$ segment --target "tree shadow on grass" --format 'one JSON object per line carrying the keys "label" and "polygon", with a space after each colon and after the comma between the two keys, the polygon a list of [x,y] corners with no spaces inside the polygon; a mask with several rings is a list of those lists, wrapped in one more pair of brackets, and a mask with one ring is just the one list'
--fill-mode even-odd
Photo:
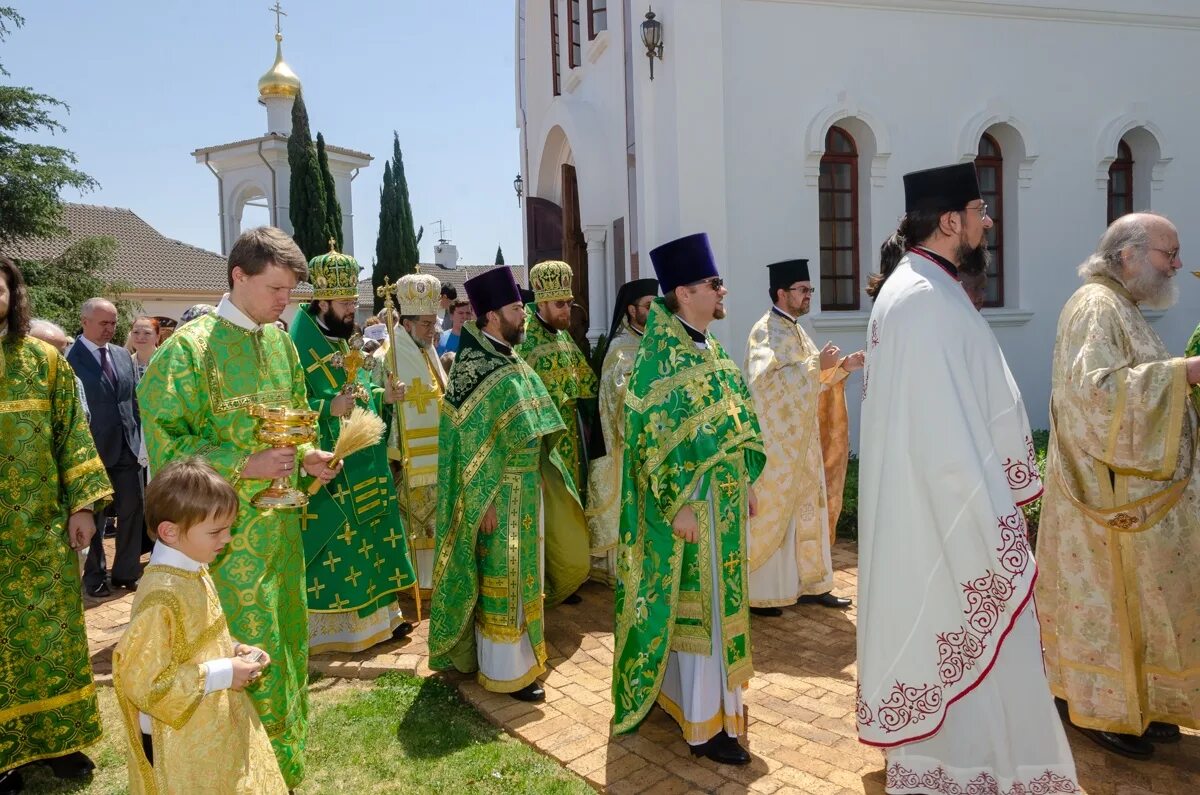
{"label": "tree shadow on grass", "polygon": [[415,693],[397,728],[397,739],[408,755],[414,758],[431,758],[443,756],[472,745],[492,742],[503,734],[502,730],[487,721],[472,707],[461,698],[452,684],[435,677],[421,680],[415,687]]}

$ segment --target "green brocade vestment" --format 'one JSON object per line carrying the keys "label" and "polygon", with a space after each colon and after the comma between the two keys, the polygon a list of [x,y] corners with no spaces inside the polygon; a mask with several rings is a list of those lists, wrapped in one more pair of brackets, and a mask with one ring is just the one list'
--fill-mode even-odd
{"label": "green brocade vestment", "polygon": [[[649,712],[661,687],[671,650],[710,656],[712,648],[712,599],[717,599],[728,689],[744,686],[752,673],[749,627],[746,536],[748,517],[747,491],[766,463],[754,404],[739,369],[712,335],[707,335],[707,349],[698,348],[677,318],[669,313],[660,297],[651,306],[646,333],[639,346],[625,397],[625,433],[618,569],[616,586],[613,691],[615,733],[634,731]],[[688,543],[673,535],[672,520],[684,505],[692,506],[699,524],[698,543]],[[716,544],[720,593],[712,594],[711,549]]]}
{"label": "green brocade vestment", "polygon": [[78,558],[67,539],[68,516],[113,493],[78,400],[73,370],[52,346],[30,337],[11,341],[0,335],[0,439],[5,440],[0,460],[0,773],[39,759],[65,755],[95,743],[102,734],[84,619]]}
{"label": "green brocade vestment", "polygon": [[[1188,343],[1185,355],[1189,357],[1196,356],[1200,356],[1200,326],[1197,326]],[[1199,413],[1200,411],[1200,385],[1193,385],[1191,389],[1191,395],[1193,403]]]}
{"label": "green brocade vestment", "polygon": [[[327,612],[353,611],[365,618],[396,599],[394,594],[416,582],[386,452],[386,439],[345,459],[341,473],[312,497],[301,518],[308,588],[308,611]],[[318,412],[319,448],[332,451],[340,431],[341,419],[330,414],[330,405],[345,384],[346,370],[335,363],[335,357],[349,353],[347,342],[329,340],[302,303],[289,330],[305,375],[309,407]],[[384,390],[373,385],[370,372],[360,368],[356,377],[370,396],[364,407],[390,422],[392,408],[383,403]]]}
{"label": "green brocade vestment", "polygon": [[[548,392],[532,370],[519,357],[502,352],[473,325],[464,325],[442,408],[439,433],[438,522],[429,635],[430,667],[475,671],[475,625],[488,638],[511,643],[527,630],[540,669],[546,658],[542,629],[543,601],[554,604],[574,592],[586,579],[590,570],[585,548],[581,561],[566,566],[552,558],[552,551],[547,545],[545,598],[538,573],[538,510],[544,511],[546,527],[557,521],[583,521],[582,509],[572,481],[555,447],[565,428]],[[489,506],[495,503],[499,527],[490,534],[481,534],[478,528]],[[518,621],[518,601],[523,605],[524,627]]]}
{"label": "green brocade vestment", "polygon": [[576,488],[582,490],[584,479],[584,455],[577,403],[581,399],[593,398],[597,396],[598,380],[582,352],[568,332],[549,329],[537,316],[535,303],[526,306],[525,340],[514,350],[538,375],[561,415],[567,430],[557,444],[557,448],[573,479]]}
{"label": "green brocade vestment", "polygon": [[[307,730],[307,679],[308,639],[303,548],[299,510],[261,510],[250,505],[251,497],[269,485],[269,480],[243,480],[240,476],[248,458],[266,446],[254,438],[258,423],[249,410],[256,404],[309,409],[303,376],[294,346],[286,334],[271,324],[252,332],[213,312],[183,325],[156,352],[138,387],[138,399],[152,472],[175,460],[195,454],[204,458],[238,491],[239,508],[230,543],[209,568],[234,640],[263,648],[272,658],[260,679],[246,688],[268,734],[288,787],[296,787],[304,777],[304,749]],[[298,460],[312,447],[298,447]]]}

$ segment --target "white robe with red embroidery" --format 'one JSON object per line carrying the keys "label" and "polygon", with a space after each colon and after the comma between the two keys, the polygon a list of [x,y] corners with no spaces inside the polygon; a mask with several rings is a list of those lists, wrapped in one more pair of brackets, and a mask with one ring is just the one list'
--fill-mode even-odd
{"label": "white robe with red embroidery", "polygon": [[1036,614],[1030,609],[1036,572],[1021,507],[1042,493],[1031,434],[1021,396],[990,327],[953,276],[929,258],[912,252],[896,267],[874,304],[869,326],[862,413],[859,482],[858,728],[861,741],[888,749],[888,793],[956,791],[949,784],[1001,792],[1077,792],[1074,764],[1042,671]]}

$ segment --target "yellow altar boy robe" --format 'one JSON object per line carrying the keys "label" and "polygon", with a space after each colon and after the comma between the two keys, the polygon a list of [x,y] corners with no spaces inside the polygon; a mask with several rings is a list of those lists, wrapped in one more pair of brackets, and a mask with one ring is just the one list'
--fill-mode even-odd
{"label": "yellow altar boy robe", "polygon": [[[205,566],[192,570],[156,563],[154,554],[139,583],[128,628],[113,653],[114,685],[125,729],[124,742],[131,795],[164,795],[168,793],[215,793],[243,795],[282,794],[288,792],[268,737],[246,692],[223,688],[206,694],[207,667],[203,663],[233,656],[234,645],[214,585]],[[143,752],[139,712],[151,718],[153,767]],[[173,549],[172,559],[195,563]]]}

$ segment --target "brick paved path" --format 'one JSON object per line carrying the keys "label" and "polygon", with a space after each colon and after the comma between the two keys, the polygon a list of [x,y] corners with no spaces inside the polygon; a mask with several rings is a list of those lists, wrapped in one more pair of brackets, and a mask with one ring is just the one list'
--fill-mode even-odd
{"label": "brick paved path", "polygon": [[[546,618],[550,672],[545,678],[546,703],[534,706],[482,690],[470,677],[452,676],[464,697],[493,721],[582,776],[599,789],[613,793],[759,793],[835,795],[883,793],[883,753],[857,742],[854,723],[855,613],[808,606],[786,609],[783,619],[753,619],[752,636],[756,673],[746,697],[750,715],[749,742],[754,761],[747,767],[733,768],[692,760],[672,720],[656,707],[637,734],[618,738],[609,736],[612,591],[591,583],[583,589],[583,604],[550,609]],[[1177,746],[1160,746],[1153,762],[1138,763],[1104,752],[1071,728],[1066,729],[1087,795],[1200,795],[1200,734],[1188,732]],[[311,669],[330,676],[370,679],[391,670],[429,676],[423,624],[412,638],[355,655],[335,654],[312,657]],[[102,601],[85,600],[93,661],[100,681],[111,681],[111,650],[128,620],[131,595]],[[840,543],[833,552],[838,594],[854,595],[857,578],[855,549]],[[404,613],[414,615],[410,601]]]}

